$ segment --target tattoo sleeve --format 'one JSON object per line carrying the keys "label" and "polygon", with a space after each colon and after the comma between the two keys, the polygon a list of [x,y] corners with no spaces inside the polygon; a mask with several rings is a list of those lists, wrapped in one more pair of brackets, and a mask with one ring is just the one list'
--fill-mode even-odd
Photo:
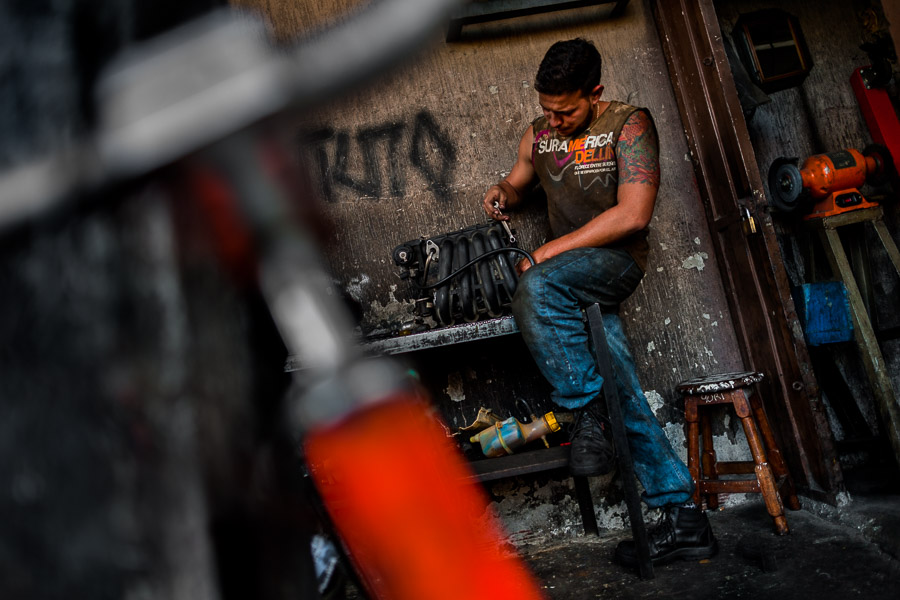
{"label": "tattoo sleeve", "polygon": [[623,127],[617,142],[616,151],[618,163],[618,182],[644,184],[658,187],[660,182],[659,149],[658,139],[654,123],[648,114],[642,110],[638,110],[630,115]]}

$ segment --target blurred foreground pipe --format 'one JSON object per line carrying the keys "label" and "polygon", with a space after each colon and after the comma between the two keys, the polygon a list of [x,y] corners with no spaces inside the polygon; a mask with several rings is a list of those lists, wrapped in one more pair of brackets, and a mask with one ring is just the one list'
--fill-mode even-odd
{"label": "blurred foreground pipe", "polygon": [[304,445],[312,475],[365,586],[372,597],[395,600],[542,599],[538,586],[513,550],[504,548],[501,532],[493,516],[484,516],[488,501],[480,486],[470,480],[468,468],[459,452],[453,447],[425,404],[411,395],[401,395],[361,408],[338,423],[309,432]]}
{"label": "blurred foreground pipe", "polygon": [[285,425],[301,440],[312,477],[328,512],[370,597],[383,600],[537,599],[542,597],[535,582],[513,549],[505,550],[500,524],[486,509],[488,501],[478,483],[474,482],[464,457],[446,436],[438,420],[393,359],[366,357],[351,336],[352,323],[321,264],[313,235],[291,213],[292,200],[309,192],[272,178],[268,165],[278,146],[267,136],[239,135],[204,152],[205,165],[217,172],[226,183],[254,235],[259,265],[259,285],[288,351],[301,358],[304,368],[295,373],[295,395],[286,402]]}

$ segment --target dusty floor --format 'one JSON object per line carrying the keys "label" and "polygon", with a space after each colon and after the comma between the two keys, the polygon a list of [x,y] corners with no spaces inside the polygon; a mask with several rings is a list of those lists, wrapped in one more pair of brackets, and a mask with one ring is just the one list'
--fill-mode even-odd
{"label": "dusty floor", "polygon": [[[895,599],[900,591],[900,477],[880,471],[848,476],[847,485],[853,501],[839,508],[802,499],[803,510],[787,513],[791,534],[781,537],[774,535],[771,521],[761,501],[754,499],[739,505],[708,513],[721,548],[718,555],[711,560],[675,563],[656,567],[654,579],[641,580],[636,573],[613,563],[611,556],[618,541],[630,535],[626,530],[602,531],[600,537],[577,536],[523,544],[519,549],[551,600],[681,598],[700,599],[741,598],[762,598],[834,600],[858,597],[870,600]],[[349,584],[347,598],[362,597]]]}
{"label": "dusty floor", "polygon": [[900,482],[895,474],[880,470],[847,474],[847,486],[853,501],[839,508],[820,504],[801,498],[803,510],[787,513],[791,534],[779,537],[773,533],[771,520],[760,500],[756,499],[728,509],[708,512],[720,545],[719,554],[711,560],[696,562],[678,562],[656,568],[653,580],[641,580],[636,573],[622,568],[610,559],[617,542],[628,536],[628,532],[615,532],[596,538],[581,536],[550,546],[522,547],[521,551],[546,590],[549,599],[572,600],[595,598],[783,598],[827,600],[860,597],[872,600],[897,598],[900,585]]}
{"label": "dusty floor", "polygon": [[720,545],[720,552],[714,559],[698,562],[679,562],[656,568],[654,580],[645,580],[613,563],[610,557],[619,537],[591,538],[581,537],[554,546],[525,549],[523,553],[551,599],[626,598],[815,598],[819,600],[853,597],[876,599],[896,598],[900,577],[900,563],[852,528],[803,511],[790,515],[791,535],[777,538],[771,531],[768,517],[761,504],[751,503],[710,514]]}

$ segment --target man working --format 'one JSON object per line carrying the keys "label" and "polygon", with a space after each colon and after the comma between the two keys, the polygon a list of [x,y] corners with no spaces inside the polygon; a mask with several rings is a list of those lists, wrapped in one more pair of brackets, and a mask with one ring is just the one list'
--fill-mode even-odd
{"label": "man working", "polygon": [[[600,395],[603,378],[598,374],[581,310],[592,303],[600,303],[636,473],[644,488],[644,500],[649,507],[666,509],[659,525],[649,532],[652,562],[658,564],[679,558],[701,559],[714,555],[718,547],[705,514],[690,502],[693,486],[688,469],[674,451],[648,405],[636,375],[634,363],[617,311],[619,304],[635,290],[645,272],[648,252],[647,234],[659,186],[658,138],[648,111],[613,101],[601,101],[601,56],[593,45],[582,38],[554,43],[541,62],[534,84],[544,116],[535,120],[520,139],[516,162],[508,176],[488,190],[483,200],[485,212],[496,221],[510,218],[502,212],[520,204],[536,178],[546,193],[553,239],[533,251],[534,267],[526,259],[517,265],[522,275],[512,304],[516,321],[537,364],[553,388],[554,403],[579,413],[572,432],[570,466],[573,475],[600,475],[612,470],[614,452],[604,432]],[[616,549],[616,558],[625,565],[637,565],[637,552],[633,541],[623,541]]]}

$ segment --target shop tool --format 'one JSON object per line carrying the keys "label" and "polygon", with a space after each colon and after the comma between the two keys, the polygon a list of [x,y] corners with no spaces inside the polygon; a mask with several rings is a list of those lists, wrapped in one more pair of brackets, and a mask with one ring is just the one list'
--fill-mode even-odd
{"label": "shop tool", "polygon": [[769,170],[768,179],[773,207],[784,213],[805,212],[804,219],[811,219],[832,216],[855,210],[874,207],[877,203],[865,198],[859,190],[866,183],[878,185],[887,181],[893,167],[891,156],[885,148],[880,146],[870,146],[862,152],[854,149],[847,149],[809,156],[800,166],[798,159],[781,157],[775,160]]}

